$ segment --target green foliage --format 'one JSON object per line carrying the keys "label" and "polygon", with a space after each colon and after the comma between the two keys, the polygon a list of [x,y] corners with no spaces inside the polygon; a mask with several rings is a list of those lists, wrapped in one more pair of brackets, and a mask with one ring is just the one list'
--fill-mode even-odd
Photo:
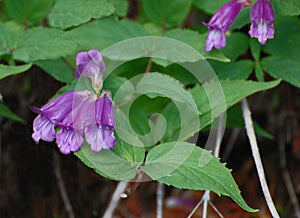
{"label": "green foliage", "polygon": [[65,28],[82,24],[87,22],[93,18],[101,18],[112,14],[115,10],[113,3],[109,1],[105,0],[89,0],[91,1],[83,0],[56,0],[56,1],[51,11],[48,16],[50,26],[58,28]]}
{"label": "green foliage", "polygon": [[0,79],[2,79],[8,76],[15,75],[23,72],[28,70],[32,65],[33,64],[29,64],[17,66],[9,66],[0,64]]}
{"label": "green foliage", "polygon": [[21,60],[27,62],[31,62],[39,60],[55,59],[72,54],[76,48],[76,44],[69,40],[64,39],[61,37],[63,32],[62,30],[56,29],[39,27],[35,27],[25,32],[19,39],[17,43],[17,47],[13,53],[13,57],[18,60]]}
{"label": "green foliage", "polygon": [[38,24],[42,22],[44,18],[45,18],[52,7],[54,0],[4,0],[4,13],[8,14],[10,18],[14,19],[14,20],[23,24],[33,26]]}
{"label": "green foliage", "polygon": [[15,121],[22,123],[24,123],[24,120],[13,112],[5,105],[1,102],[0,103],[0,116],[6,117]]}
{"label": "green foliage", "polygon": [[146,19],[149,23],[149,21],[164,27],[165,28],[169,28],[177,26],[181,24],[183,24],[182,23],[189,13],[192,2],[192,0],[175,0],[171,1],[167,0],[142,0],[141,3],[141,9],[142,9],[141,13]]}
{"label": "green foliage", "polygon": [[171,143],[162,144],[156,147],[149,152],[147,156],[145,166],[141,167],[151,178],[160,182],[180,188],[199,190],[211,190],[220,195],[230,196],[234,200],[244,209],[250,212],[258,211],[251,208],[245,203],[233,178],[230,170],[208,151],[202,149],[186,142],[169,142]]}

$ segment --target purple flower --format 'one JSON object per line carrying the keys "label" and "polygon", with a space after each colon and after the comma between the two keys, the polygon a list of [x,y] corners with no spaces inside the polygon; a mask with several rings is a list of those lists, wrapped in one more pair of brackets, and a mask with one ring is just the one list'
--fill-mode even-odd
{"label": "purple flower", "polygon": [[37,144],[41,138],[42,140],[50,142],[54,140],[55,136],[55,130],[54,128],[65,119],[65,118],[70,112],[72,108],[72,102],[74,95],[76,91],[72,91],[64,94],[50,102],[44,106],[40,109],[36,108],[33,108],[34,112],[40,113],[39,114],[35,119],[33,123],[33,127],[34,133],[33,131],[32,137],[35,141]]}
{"label": "purple flower", "polygon": [[205,24],[209,29],[208,35],[206,41],[205,50],[207,51],[211,51],[213,47],[220,49],[224,47],[225,47],[226,43],[225,33],[230,27],[234,21],[236,17],[242,8],[250,5],[250,0],[232,0],[220,8],[214,15],[210,20],[208,24]]}
{"label": "purple flower", "polygon": [[103,61],[101,53],[97,50],[93,49],[87,52],[79,52],[76,57],[76,61],[77,69],[75,72],[75,75],[78,79],[81,75],[85,75],[89,77],[92,81],[93,87],[98,91],[102,88],[103,76],[103,74],[105,70],[105,65]]}
{"label": "purple flower", "polygon": [[252,37],[258,38],[258,40],[262,45],[266,43],[267,38],[274,38],[274,29],[273,25],[274,19],[274,12],[272,6],[268,0],[258,0],[254,5],[251,11],[250,17],[251,21],[251,25],[250,29],[249,34]]}
{"label": "purple flower", "polygon": [[92,150],[97,152],[103,149],[109,149],[113,148],[116,142],[114,135],[114,130],[115,122],[113,105],[109,95],[107,92],[104,92],[99,99],[96,100],[95,105],[95,123],[91,123],[85,130],[85,134],[87,142],[91,145]]}

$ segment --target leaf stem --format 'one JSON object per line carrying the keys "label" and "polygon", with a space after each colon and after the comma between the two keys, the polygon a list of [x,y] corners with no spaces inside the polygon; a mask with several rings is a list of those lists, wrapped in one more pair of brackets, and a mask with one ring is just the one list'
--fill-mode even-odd
{"label": "leaf stem", "polygon": [[242,107],[243,115],[245,121],[246,131],[250,142],[252,153],[260,182],[264,196],[266,200],[269,209],[271,213],[273,218],[279,218],[279,215],[274,204],[267,184],[262,162],[259,151],[255,134],[250,110],[246,99],[243,99],[241,103],[242,103]]}
{"label": "leaf stem", "polygon": [[156,196],[157,206],[156,210],[157,208],[157,218],[162,218],[163,216],[163,206],[164,190],[164,184],[159,182],[158,181]]}

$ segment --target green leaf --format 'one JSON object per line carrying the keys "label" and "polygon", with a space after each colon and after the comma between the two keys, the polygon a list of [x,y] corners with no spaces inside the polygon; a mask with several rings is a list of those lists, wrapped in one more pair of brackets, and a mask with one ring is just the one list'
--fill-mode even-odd
{"label": "green leaf", "polygon": [[250,18],[249,20],[250,14],[250,10],[251,12],[252,7],[245,7],[247,8],[243,8],[240,12],[236,18],[234,22],[230,28],[230,30],[241,29],[246,25],[250,23]]}
{"label": "green leaf", "polygon": [[235,61],[239,56],[245,54],[247,51],[249,47],[249,36],[245,34],[237,32],[236,33],[232,33],[227,36],[227,41],[226,45],[222,50],[222,51],[226,57],[228,57],[231,61]]}
{"label": "green leaf", "polygon": [[276,56],[285,59],[293,59],[299,62],[300,62],[299,50],[300,46],[300,19],[297,17],[276,17],[276,21],[274,24],[274,28],[276,32],[274,39],[268,40],[266,44],[262,46],[262,50],[272,55],[272,56]]}
{"label": "green leaf", "polygon": [[164,27],[169,28],[174,27],[181,24],[185,20],[189,13],[191,7],[192,1],[193,0],[175,0],[171,1],[167,0],[142,0],[141,5],[141,12],[146,19],[151,22],[155,23]]}
{"label": "green leaf", "polygon": [[8,76],[9,76],[21,73],[28,70],[32,65],[33,64],[29,64],[17,66],[9,66],[0,64],[0,79],[2,79]]}
{"label": "green leaf", "polygon": [[250,43],[250,50],[253,57],[256,62],[258,62],[260,59],[261,50],[261,46],[257,39],[255,38],[251,38]]}
{"label": "green leaf", "polygon": [[128,1],[126,0],[110,0],[110,1],[114,6],[116,13],[120,16],[124,17],[127,13],[129,5]]}
{"label": "green leaf", "polygon": [[50,10],[52,6],[54,1],[52,0],[21,0],[23,1],[17,0],[4,0],[4,11],[13,19],[19,22],[27,25],[29,24],[30,26],[39,24],[46,16]]}
{"label": "green leaf", "polygon": [[61,28],[63,29],[68,27],[75,26],[85,23],[89,21],[93,18],[101,18],[109,15],[113,13],[115,9],[111,1],[104,0],[57,0],[55,4],[48,16],[49,20],[49,24],[54,27]]}
{"label": "green leaf", "polygon": [[46,60],[36,61],[35,64],[41,68],[47,73],[52,76],[59,81],[66,83],[69,83],[75,79],[74,74],[74,73],[70,67],[61,59],[57,59],[55,60]]}
{"label": "green leaf", "polygon": [[136,171],[138,167],[142,162],[144,158],[144,152],[143,147],[135,147],[128,145],[121,144],[117,142],[113,150],[102,150],[99,152],[93,152],[90,147],[86,142],[79,151],[74,154],[85,164],[89,167],[94,169],[98,174],[107,178],[120,181],[123,180],[129,180],[134,178],[136,174]]}
{"label": "green leaf", "polygon": [[297,0],[288,0],[284,1],[278,0],[273,0],[272,3],[273,6],[275,11],[275,14],[288,15],[299,15],[300,13],[300,2]]}
{"label": "green leaf", "polygon": [[174,186],[178,188],[182,188],[196,190],[210,190],[219,195],[224,195],[229,196],[243,208],[249,212],[254,212],[258,211],[249,207],[243,199],[237,186],[231,174],[230,170],[208,151],[195,146],[195,145],[184,142],[169,142],[171,143],[162,144],[154,148],[148,153],[145,166],[141,167],[151,178],[165,184]]}
{"label": "green leaf", "polygon": [[224,4],[228,3],[228,0],[209,1],[205,0],[193,0],[193,3],[196,8],[201,10],[210,14],[213,14],[217,12]]}
{"label": "green leaf", "polygon": [[0,116],[6,117],[10,119],[14,120],[21,123],[24,123],[24,120],[9,109],[6,105],[1,102],[0,103]]}
{"label": "green leaf", "polygon": [[47,28],[37,27],[28,30],[21,36],[17,43],[17,47],[13,54],[13,58],[27,62],[31,62],[39,60],[51,59],[55,59],[69,55],[75,52],[76,46],[74,42],[62,38],[63,31],[62,30]]}
{"label": "green leaf", "polygon": [[[222,80],[218,82],[216,81],[206,83],[202,87],[198,85],[191,89],[190,91],[192,95],[200,113],[201,113],[200,117],[201,129],[209,124],[217,117],[226,110],[244,98],[257,92],[265,90],[272,88],[276,86],[280,83],[280,80],[269,82],[259,82],[240,80]],[[221,85],[223,94],[219,92],[219,86]],[[225,97],[225,103],[223,98]]]}
{"label": "green leaf", "polygon": [[0,23],[0,55],[6,54],[10,54],[13,47],[13,37],[9,30],[7,28],[3,23]]}
{"label": "green leaf", "polygon": [[[223,53],[221,51],[207,52],[204,49],[204,47],[206,39],[206,34],[199,34],[198,32],[186,29],[176,29],[168,31],[162,36],[170,38],[175,39],[186,44],[190,46],[201,54],[204,58],[217,60],[225,62],[229,61],[227,57],[225,57]],[[172,52],[172,51],[173,50],[169,51]]]}
{"label": "green leaf", "polygon": [[255,72],[256,78],[259,80],[257,81],[264,82],[264,73],[263,71],[260,63],[256,63],[255,66]]}
{"label": "green leaf", "polygon": [[261,64],[262,67],[264,71],[265,71],[273,77],[276,78],[281,79],[299,88],[300,86],[300,64],[298,60],[291,59],[278,57],[267,57],[262,59]]}
{"label": "green leaf", "polygon": [[238,80],[247,79],[253,70],[254,64],[251,60],[241,60],[239,61],[226,63],[215,61],[210,61],[210,63],[215,72],[220,80],[230,79],[231,80]]}
{"label": "green leaf", "polygon": [[65,39],[73,41],[78,44],[79,50],[86,50],[94,48],[101,50],[121,41],[132,38],[141,36],[145,36],[147,34],[143,27],[137,23],[129,20],[116,21],[111,19],[101,19],[76,28],[63,34],[62,37]]}

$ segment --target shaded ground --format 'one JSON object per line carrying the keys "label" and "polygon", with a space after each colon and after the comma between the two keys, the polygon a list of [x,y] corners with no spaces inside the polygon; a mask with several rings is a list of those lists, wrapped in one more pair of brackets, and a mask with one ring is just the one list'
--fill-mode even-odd
{"label": "shaded ground", "polygon": [[[36,145],[31,138],[32,130],[32,122],[35,116],[29,109],[33,106],[42,106],[62,85],[34,67],[30,72],[17,77],[8,78],[0,81],[0,92],[3,96],[5,103],[18,114],[26,120],[25,124],[17,123],[4,118],[0,118],[0,135],[1,139],[0,154],[0,217],[30,217],[34,218],[53,217],[68,217],[57,183],[57,179],[54,172],[58,166],[55,162],[55,155],[58,155],[62,177],[76,217],[84,218],[101,217],[108,203],[116,185],[115,181],[110,181],[99,176],[95,172],[84,165],[73,155],[66,156],[59,153],[55,144],[42,142]],[[299,198],[300,190],[300,176],[299,172],[300,143],[299,126],[297,120],[299,116],[294,112],[300,109],[297,100],[300,96],[298,90],[282,84],[274,93],[263,93],[251,98],[250,103],[254,116],[259,123],[275,136],[275,140],[267,140],[259,138],[265,168],[273,197],[283,217],[292,217],[292,208],[289,197],[282,179],[282,172],[279,166],[280,158],[278,154],[278,138],[283,136],[286,143],[288,165]],[[224,197],[220,198],[214,195],[212,201],[225,217],[270,217],[262,196],[251,156],[250,149],[243,130],[240,135],[228,161],[228,166],[233,169],[233,173],[245,199],[252,207],[261,209],[259,214],[248,214],[238,207],[230,198]],[[155,217],[155,197],[156,185],[153,181],[139,185],[137,189],[128,199],[122,200],[115,213],[116,217]],[[164,212],[164,217],[186,217],[201,198],[201,192],[194,192],[174,189],[170,187],[166,187],[165,205]],[[227,130],[223,144],[223,153],[226,149],[226,143],[232,131]],[[285,113],[291,112],[291,115],[284,119],[284,124],[280,127],[280,117]],[[209,207],[209,217],[218,217]],[[193,217],[201,217],[201,208]],[[172,201],[178,203],[170,205]]]}

